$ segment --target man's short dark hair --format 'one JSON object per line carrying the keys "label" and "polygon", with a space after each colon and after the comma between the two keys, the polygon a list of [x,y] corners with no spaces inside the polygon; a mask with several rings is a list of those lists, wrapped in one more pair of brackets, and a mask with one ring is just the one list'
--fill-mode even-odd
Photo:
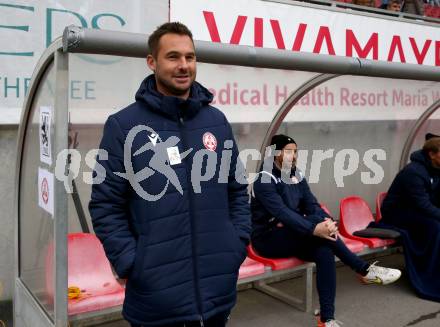
{"label": "man's short dark hair", "polygon": [[150,36],[148,40],[149,53],[155,57],[157,56],[157,53],[160,39],[163,35],[168,34],[173,34],[184,35],[188,36],[193,43],[193,38],[192,33],[187,26],[179,22],[168,22],[159,26]]}
{"label": "man's short dark hair", "polygon": [[433,137],[425,142],[423,148],[423,150],[425,154],[433,153],[437,154],[440,150],[440,137]]}

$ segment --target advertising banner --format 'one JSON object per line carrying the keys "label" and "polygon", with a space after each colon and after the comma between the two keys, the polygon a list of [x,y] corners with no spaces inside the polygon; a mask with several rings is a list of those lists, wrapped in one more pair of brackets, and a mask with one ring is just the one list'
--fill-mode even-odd
{"label": "advertising banner", "polygon": [[[171,20],[180,21],[188,25],[197,40],[216,42],[312,53],[364,58],[374,60],[440,66],[440,28],[421,24],[388,19],[384,17],[363,15],[349,10],[333,11],[325,7],[320,8],[291,3],[283,3],[275,1],[239,0],[229,2],[226,7],[223,2],[211,0],[203,1],[193,0],[185,1],[171,0],[170,13]],[[345,76],[329,81],[304,96],[286,120],[305,121],[321,121],[417,119],[427,107],[440,97],[439,83]],[[215,104],[225,111],[232,121],[270,121],[276,111],[294,90],[313,76],[303,72],[292,72],[220,66],[207,65],[199,71],[199,78],[215,95]]]}
{"label": "advertising banner", "polygon": [[[72,24],[88,28],[144,33],[150,33],[154,28],[168,19],[168,1],[156,0],[132,0],[128,1],[110,0],[102,1],[84,0],[80,1],[60,0],[43,0],[39,1],[27,0],[16,1],[10,0],[0,0],[0,38],[1,42],[0,55],[0,124],[14,124],[18,123],[24,98],[29,86],[32,74],[38,59],[51,42],[61,35],[65,27]],[[81,88],[83,97],[86,97],[86,89],[93,88],[93,83],[86,84],[86,80],[77,80],[72,88]]]}

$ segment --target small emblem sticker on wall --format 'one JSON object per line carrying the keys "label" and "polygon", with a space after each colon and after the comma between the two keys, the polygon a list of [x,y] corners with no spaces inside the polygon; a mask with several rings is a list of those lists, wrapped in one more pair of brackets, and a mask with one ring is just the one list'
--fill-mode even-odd
{"label": "small emblem sticker on wall", "polygon": [[52,115],[52,107],[46,107],[42,106],[40,109],[39,130],[40,150],[40,160],[48,165],[52,165],[52,153],[51,148],[52,144],[51,137]]}
{"label": "small emblem sticker on wall", "polygon": [[38,167],[38,203],[40,207],[46,211],[53,217],[54,211],[54,175],[50,172],[45,169]]}

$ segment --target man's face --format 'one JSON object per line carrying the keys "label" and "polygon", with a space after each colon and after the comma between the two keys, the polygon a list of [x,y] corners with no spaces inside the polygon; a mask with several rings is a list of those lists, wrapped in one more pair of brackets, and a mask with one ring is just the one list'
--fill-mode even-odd
{"label": "man's face", "polygon": [[432,166],[435,168],[440,168],[440,151],[436,152],[438,153],[431,152],[430,151],[429,156],[431,160]]}
{"label": "man's face", "polygon": [[281,167],[286,169],[293,168],[296,166],[297,157],[298,157],[297,149],[297,145],[293,143],[290,143],[285,146],[281,152],[279,156],[275,157]]}
{"label": "man's face", "polygon": [[162,35],[159,41],[156,57],[148,54],[147,63],[150,69],[154,71],[158,91],[167,96],[174,96],[186,99],[189,95],[191,85],[194,81],[196,76],[196,57],[193,43],[189,37],[185,35],[171,34]]}
{"label": "man's face", "polygon": [[399,12],[401,10],[401,6],[400,2],[396,1],[391,1],[388,5],[387,9],[391,11]]}

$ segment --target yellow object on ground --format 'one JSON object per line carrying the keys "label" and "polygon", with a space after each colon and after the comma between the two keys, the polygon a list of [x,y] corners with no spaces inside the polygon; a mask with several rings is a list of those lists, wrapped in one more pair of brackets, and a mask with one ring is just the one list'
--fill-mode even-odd
{"label": "yellow object on ground", "polygon": [[82,293],[80,288],[76,286],[72,286],[68,287],[68,299],[77,299],[81,297]]}

